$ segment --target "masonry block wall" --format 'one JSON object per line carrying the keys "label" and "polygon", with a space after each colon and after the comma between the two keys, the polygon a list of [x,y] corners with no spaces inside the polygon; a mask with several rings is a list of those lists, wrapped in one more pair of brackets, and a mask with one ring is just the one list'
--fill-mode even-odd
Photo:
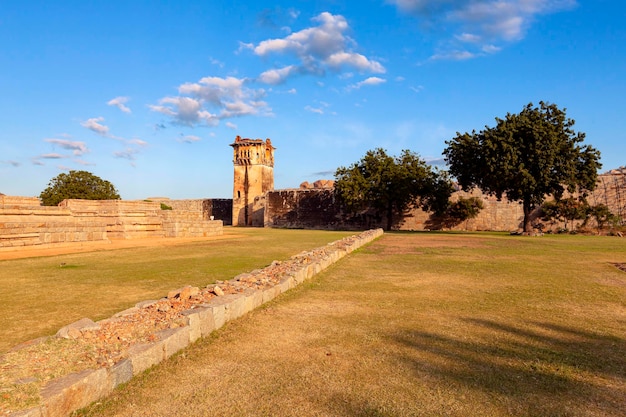
{"label": "masonry block wall", "polygon": [[0,247],[16,247],[36,245],[43,245],[92,241],[107,241],[106,222],[103,218],[97,217],[86,218],[74,216],[69,208],[41,206],[38,198],[8,196],[0,196]]}
{"label": "masonry block wall", "polygon": [[41,206],[39,199],[26,197],[0,196],[0,248],[40,245],[49,245],[122,239],[174,237],[203,237],[223,234],[223,222],[219,220],[207,220],[203,212],[201,200],[194,205],[187,205],[187,210],[162,210],[160,202],[148,201],[100,200],[65,200],[57,207]]}
{"label": "masonry block wall", "polygon": [[[367,214],[346,218],[335,200],[333,189],[292,189],[272,191],[266,194],[266,225],[273,227],[299,228],[334,229],[370,229],[384,226],[385,219],[377,219],[371,214]],[[479,230],[508,231],[518,229],[523,219],[523,211],[519,204],[506,201],[499,201],[495,198],[484,196],[478,190],[471,193],[463,192],[457,192],[452,196],[452,200],[462,197],[466,198],[476,196],[482,198],[485,207],[477,217],[454,227],[458,230]],[[419,209],[414,209],[395,219],[396,230],[422,230],[438,228],[438,221],[432,218],[432,214]]]}
{"label": "masonry block wall", "polygon": [[[368,229],[384,227],[384,219],[378,219],[371,213],[348,218],[342,212],[334,198],[333,189],[288,189],[270,191],[264,195],[263,199],[257,199],[266,203],[264,225],[271,227],[328,229]],[[514,231],[522,228],[523,212],[521,204],[503,199],[499,202],[495,197],[485,195],[476,188],[470,192],[460,191],[453,193],[451,201],[461,198],[478,197],[483,201],[484,208],[480,212],[477,217],[453,226],[452,230],[487,231]],[[598,176],[597,188],[586,198],[590,205],[605,204],[609,207],[612,213],[623,219],[626,219],[626,168],[621,168]],[[437,229],[441,227],[440,222],[429,213],[419,209],[414,209],[395,219],[395,230],[420,230]],[[540,213],[539,208],[531,214],[531,218],[537,219]],[[593,226],[593,220],[588,225]]]}

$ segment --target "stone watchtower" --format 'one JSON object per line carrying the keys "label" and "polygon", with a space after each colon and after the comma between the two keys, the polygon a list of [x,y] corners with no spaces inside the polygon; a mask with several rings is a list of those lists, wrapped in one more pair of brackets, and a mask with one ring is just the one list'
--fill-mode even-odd
{"label": "stone watchtower", "polygon": [[234,178],[232,226],[264,226],[264,204],[255,204],[255,198],[261,196],[274,188],[274,176],[273,172],[274,160],[274,149],[269,138],[265,140],[257,139],[244,139],[237,135],[234,143],[230,145],[234,150]]}

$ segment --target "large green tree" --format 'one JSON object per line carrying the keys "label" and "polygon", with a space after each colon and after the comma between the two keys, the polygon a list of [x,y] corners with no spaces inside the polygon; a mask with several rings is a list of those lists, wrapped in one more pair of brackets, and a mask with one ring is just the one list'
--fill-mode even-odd
{"label": "large green tree", "polygon": [[385,150],[379,148],[367,152],[363,158],[349,167],[341,167],[336,170],[335,192],[338,198],[349,212],[357,213],[373,209],[377,216],[386,217],[386,227],[388,231],[392,228],[394,215],[399,214],[412,207],[420,207],[440,213],[446,209],[452,190],[451,184],[445,173],[434,170],[414,153],[405,149],[398,157],[388,156]]}
{"label": "large green tree", "polygon": [[95,200],[120,199],[118,192],[113,184],[87,171],[75,171],[73,170],[68,173],[61,173],[50,181],[47,188],[39,194],[44,206],[55,206],[65,199],[82,199]]}
{"label": "large green tree", "polygon": [[524,217],[523,226],[525,232],[532,232],[530,213],[550,195],[559,200],[565,191],[583,193],[596,187],[597,171],[601,168],[599,151],[583,143],[586,134],[573,131],[575,121],[566,117],[565,109],[561,110],[556,105],[540,102],[538,108],[528,103],[519,114],[507,114],[504,119],[496,118],[496,127],[486,127],[481,132],[463,133],[448,141],[444,154],[452,175],[464,189],[477,187],[486,193],[501,198],[504,194],[508,200],[520,202],[523,206]]}

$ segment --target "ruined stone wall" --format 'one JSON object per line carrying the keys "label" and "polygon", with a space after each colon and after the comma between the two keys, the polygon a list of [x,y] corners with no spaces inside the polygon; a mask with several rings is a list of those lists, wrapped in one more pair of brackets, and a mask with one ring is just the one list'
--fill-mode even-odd
{"label": "ruined stone wall", "polygon": [[165,238],[165,235],[162,225],[161,207],[159,202],[149,201],[100,200],[91,200],[69,199],[61,202],[58,207],[65,207],[71,210],[72,214],[77,217],[90,217],[105,219],[108,239]]}
{"label": "ruined stone wall", "polygon": [[198,215],[196,212],[171,210],[162,210],[159,215],[162,220],[162,229],[164,237],[205,237],[223,235],[223,224],[221,220],[208,220],[198,219]]}
{"label": "ruined stone wall", "polygon": [[[273,191],[266,194],[266,210],[265,223],[269,227],[325,229],[365,229],[383,227],[386,219],[378,218],[372,213],[346,218],[335,200],[333,189],[290,189]],[[482,198],[485,207],[476,218],[452,227],[456,230],[476,230],[509,231],[516,230],[520,227],[523,217],[523,211],[519,204],[484,196],[478,190],[471,193],[457,192],[452,196],[452,200],[462,197],[466,198],[477,196]],[[432,214],[419,209],[407,211],[404,216],[394,219],[395,229],[400,230],[423,230],[440,228],[438,220],[433,218]]]}
{"label": "ruined stone wall", "polygon": [[223,221],[205,219],[202,200],[186,206],[189,210],[161,210],[161,202],[151,201],[94,200],[65,200],[56,207],[41,206],[39,198],[0,196],[0,248],[8,248],[24,246],[69,244],[82,242],[105,241],[112,239],[128,239],[174,237],[203,237],[223,234]]}
{"label": "ruined stone wall", "polygon": [[[271,227],[325,229],[371,229],[385,226],[385,219],[378,218],[372,213],[366,213],[348,218],[342,212],[334,198],[332,189],[305,188],[299,189],[276,190],[266,193],[264,199],[266,206],[264,225]],[[504,198],[499,202],[495,197],[484,195],[480,190],[476,189],[470,192],[458,191],[451,196],[452,201],[462,198],[479,197],[483,202],[484,207],[477,217],[452,226],[451,230],[486,231],[519,231],[523,226],[523,207],[517,202],[510,202]],[[626,217],[626,168],[621,168],[598,176],[597,188],[587,198],[589,205],[606,204],[612,213],[620,217],[623,221]],[[434,218],[432,214],[419,209],[413,209],[394,219],[394,230],[423,230],[438,229],[442,227],[439,219]],[[540,209],[536,209],[531,215],[532,222],[539,222]],[[595,223],[591,219],[587,224],[593,227]],[[545,227],[556,226],[544,224]]]}
{"label": "ruined stone wall", "polygon": [[165,204],[170,207],[175,211],[185,211],[197,213],[199,220],[211,220],[211,216],[215,220],[221,220],[224,225],[232,225],[232,215],[233,199],[193,199],[171,200],[168,198],[150,198],[149,200]]}
{"label": "ruined stone wall", "polygon": [[361,228],[364,224],[357,222],[344,222],[340,210],[335,200],[333,189],[288,189],[268,192],[265,196],[266,207],[265,214],[265,225],[271,227],[318,229],[352,229]]}
{"label": "ruined stone wall", "polygon": [[107,241],[106,222],[101,218],[90,218],[76,217],[68,208],[50,207],[42,206],[38,198],[8,196],[0,196],[0,248],[11,248],[36,245],[47,245],[93,241]]}
{"label": "ruined stone wall", "polygon": [[603,204],[607,205],[613,214],[625,220],[626,216],[626,168],[622,167],[598,176],[596,188],[592,194],[588,198],[588,202],[592,205]]}

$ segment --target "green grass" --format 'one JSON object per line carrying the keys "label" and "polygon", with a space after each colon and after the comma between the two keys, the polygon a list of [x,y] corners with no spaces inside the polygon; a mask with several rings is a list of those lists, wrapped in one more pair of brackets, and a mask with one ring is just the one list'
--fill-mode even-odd
{"label": "green grass", "polygon": [[514,237],[501,234],[388,233],[302,286],[227,326],[117,390],[110,398],[76,414],[84,416],[181,415],[304,416],[624,416],[626,400],[626,274],[610,264],[626,261],[626,241],[618,238],[574,236]]}
{"label": "green grass", "polygon": [[267,266],[274,260],[283,260],[304,250],[308,250],[355,233],[319,231],[303,231],[268,229],[225,228],[226,238],[162,247],[143,247],[14,260],[0,261],[0,354],[19,343],[56,332],[60,328],[84,317],[100,320],[132,306],[139,301],[164,297],[168,291],[187,285],[205,286],[218,280],[231,279],[240,273]]}

